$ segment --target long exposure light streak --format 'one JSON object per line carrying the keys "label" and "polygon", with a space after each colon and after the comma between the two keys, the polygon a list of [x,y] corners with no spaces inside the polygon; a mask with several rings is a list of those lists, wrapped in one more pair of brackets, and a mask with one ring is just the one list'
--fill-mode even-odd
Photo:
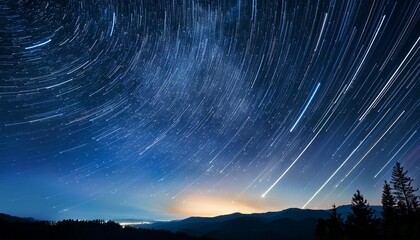
{"label": "long exposure light streak", "polygon": [[306,111],[308,107],[312,101],[318,90],[320,86],[320,83],[317,83],[315,90],[314,90],[309,99],[305,105],[304,109],[302,111],[294,124],[290,130],[291,133],[299,122]]}

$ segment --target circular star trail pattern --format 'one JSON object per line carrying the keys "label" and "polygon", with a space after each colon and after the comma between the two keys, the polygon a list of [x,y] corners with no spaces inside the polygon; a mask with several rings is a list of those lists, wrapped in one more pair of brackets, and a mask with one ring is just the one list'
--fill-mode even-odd
{"label": "circular star trail pattern", "polygon": [[0,2],[0,211],[52,219],[132,217],[161,219],[204,214],[204,208],[212,207],[224,211],[239,210],[247,212],[277,210],[289,207],[328,207],[333,203],[347,204],[353,192],[359,188],[371,203],[378,204],[382,185],[396,161],[400,161],[418,185],[420,161],[419,124],[420,2],[414,1],[162,1],[22,1]]}

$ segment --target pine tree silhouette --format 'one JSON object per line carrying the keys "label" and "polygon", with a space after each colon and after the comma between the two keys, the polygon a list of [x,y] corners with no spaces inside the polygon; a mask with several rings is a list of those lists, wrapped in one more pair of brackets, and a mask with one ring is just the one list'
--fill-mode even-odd
{"label": "pine tree silhouette", "polygon": [[[384,186],[384,191],[382,197],[382,201],[384,208],[384,222],[383,226],[384,230],[384,239],[401,239],[410,240],[419,239],[420,233],[420,218],[419,197],[415,195],[416,190],[412,185],[413,179],[407,176],[408,171],[404,171],[404,169],[398,161],[393,169],[390,183],[392,184],[391,195],[394,200],[394,206],[390,209],[391,204],[389,195],[385,201],[383,197],[390,194],[385,192],[389,190],[389,186]],[[385,203],[386,203],[388,212],[385,215]],[[389,214],[395,214],[390,216]]]}
{"label": "pine tree silhouette", "polygon": [[332,207],[331,213],[328,219],[324,220],[325,219],[320,219],[317,226],[316,231],[317,235],[319,239],[332,240],[344,239],[343,238],[343,231],[344,223],[341,217],[341,216],[342,215],[337,213],[337,209],[335,204],[333,204]]}
{"label": "pine tree silhouette", "polygon": [[341,218],[341,214],[339,214],[337,213],[337,209],[335,204],[333,204],[332,207],[332,212],[329,219],[328,218],[327,222],[329,229],[329,239],[341,239],[343,232],[343,227],[344,223],[342,219]]}
{"label": "pine tree silhouette", "polygon": [[385,180],[384,184],[381,202],[383,207],[382,212],[383,217],[383,221],[386,223],[391,223],[395,221],[395,212],[394,208],[396,204],[395,201],[395,199],[391,192],[391,188],[389,184]]}
{"label": "pine tree silhouette", "polygon": [[395,236],[395,224],[397,223],[396,208],[395,210],[396,204],[395,199],[391,191],[391,186],[385,180],[384,184],[381,202],[382,204],[382,214],[383,234],[383,238],[386,239],[393,239]]}
{"label": "pine tree silhouette", "polygon": [[408,171],[404,171],[404,169],[398,161],[393,169],[390,183],[393,185],[393,192],[392,192],[395,196],[398,208],[400,214],[405,215],[411,215],[418,211],[419,205],[418,196],[415,195],[415,192],[419,189],[414,189],[412,185],[413,179],[407,176]]}
{"label": "pine tree silhouette", "polygon": [[369,207],[369,203],[364,198],[358,189],[357,191],[353,196],[351,205],[352,213],[349,214],[346,221],[346,229],[347,233],[351,238],[355,237],[356,238],[365,237],[368,239],[374,239],[375,237],[376,220],[374,218],[374,211]]}

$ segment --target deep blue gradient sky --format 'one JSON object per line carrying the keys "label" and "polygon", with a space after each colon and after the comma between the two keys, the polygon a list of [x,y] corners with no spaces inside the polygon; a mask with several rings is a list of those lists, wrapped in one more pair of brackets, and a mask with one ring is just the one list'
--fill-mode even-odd
{"label": "deep blue gradient sky", "polygon": [[395,161],[400,161],[419,188],[420,168],[419,120],[420,1],[263,1],[259,0],[215,1],[23,1],[8,0],[0,2],[0,212],[47,219],[80,218],[120,218],[171,219],[195,215],[212,215],[235,212],[260,212],[294,207],[329,208],[332,203],[347,204],[358,188],[372,204],[379,204],[383,181],[388,178]]}

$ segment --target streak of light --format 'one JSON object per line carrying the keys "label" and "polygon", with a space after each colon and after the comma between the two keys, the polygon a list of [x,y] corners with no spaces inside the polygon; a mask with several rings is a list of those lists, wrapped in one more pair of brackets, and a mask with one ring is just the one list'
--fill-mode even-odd
{"label": "streak of light", "polygon": [[261,196],[263,199],[271,190],[284,176],[293,166],[300,158],[303,154],[309,147],[316,138],[321,132],[329,120],[332,116],[332,114],[330,114],[330,115],[323,124],[315,135],[307,145],[302,151],[299,155],[292,163],[283,173]]}
{"label": "streak of light", "polygon": [[344,179],[348,177],[351,173],[362,161],[370,152],[382,139],[395,124],[399,119],[405,112],[404,110],[391,125],[381,136],[374,144],[363,156],[353,167],[344,177],[340,182],[340,183],[344,181]]}
{"label": "streak of light", "polygon": [[318,90],[320,86],[320,83],[318,83],[314,91],[311,95],[308,102],[306,104],[303,110],[294,124],[290,130],[291,133],[299,122],[303,115],[306,111],[309,105],[313,99]]}
{"label": "streak of light", "polygon": [[314,52],[315,50],[316,52],[321,38],[322,37],[325,25],[328,15],[328,13],[325,13],[325,14],[322,27],[321,30],[321,31],[318,38]]}
{"label": "streak of light", "polygon": [[209,163],[211,164],[228,146],[236,137],[242,130],[247,122],[250,118],[249,116],[244,122],[242,125],[236,132],[233,136],[225,145],[211,160]]}
{"label": "streak of light", "polygon": [[262,172],[252,181],[251,182],[251,183],[247,185],[247,186],[242,192],[238,194],[232,202],[233,203],[237,201],[250,187],[255,184],[255,182],[259,179],[261,179],[261,175],[262,176],[264,172]]}
{"label": "streak of light", "polygon": [[27,50],[35,48],[48,44],[50,41],[51,43],[51,39],[48,39],[48,40],[32,46],[26,47],[24,48]]}
{"label": "streak of light", "polygon": [[116,17],[115,12],[113,12],[113,20],[111,29],[110,36],[112,36],[114,28]]}
{"label": "streak of light", "polygon": [[246,148],[253,139],[254,138],[250,138],[248,141],[235,156],[225,165],[223,169],[219,171],[219,173],[223,173],[226,168],[242,153],[243,153],[243,149],[247,149]]}
{"label": "streak of light", "polygon": [[374,188],[376,188],[379,183],[382,182],[382,181],[385,177],[387,175],[391,172],[392,168],[391,168],[385,173],[387,174],[385,174],[374,184]]}
{"label": "streak of light", "polygon": [[[396,77],[395,77],[399,71],[399,70],[405,62],[407,58],[420,40],[420,36],[415,43],[409,51],[401,63],[391,77],[386,84],[382,89],[380,93],[379,93],[371,104],[368,108],[359,119],[359,121],[362,121],[367,115],[371,110],[371,109],[375,107],[380,100],[381,100],[384,95],[389,89],[396,79]],[[417,52],[419,48],[416,48],[416,52]]]}
{"label": "streak of light", "polygon": [[45,89],[49,89],[60,86],[69,82],[73,81],[73,78],[69,79],[69,80],[56,84],[46,87],[45,88]]}
{"label": "streak of light", "polygon": [[79,145],[72,148],[67,149],[59,152],[61,154],[65,153],[66,152],[72,151],[79,148],[83,147],[87,145],[87,143],[85,143],[80,145]]}
{"label": "streak of light", "polygon": [[293,166],[303,154],[316,138],[319,134],[320,133],[322,128],[317,132],[317,133],[311,140],[308,144],[296,158],[292,163],[283,173],[262,195],[261,196],[263,199],[271,190],[284,176]]}
{"label": "streak of light", "polygon": [[362,60],[357,69],[346,89],[345,92],[349,91],[348,90],[352,85],[362,66],[363,65],[366,58],[374,42],[386,16],[387,15],[384,15],[375,33],[373,38],[370,43],[367,50],[364,55]]}
{"label": "streak of light", "polygon": [[375,175],[373,178],[376,178],[385,168],[395,157],[405,146],[411,139],[411,138],[416,134],[417,130],[412,133],[412,134],[399,149],[387,162]]}
{"label": "streak of light", "polygon": [[21,122],[5,124],[5,126],[11,126],[24,124],[29,123],[33,123],[40,122],[46,120],[47,120],[58,117],[63,116],[63,115],[64,114],[61,113],[53,115],[40,118],[32,120]]}
{"label": "streak of light", "polygon": [[[373,130],[374,129],[375,129],[377,125],[371,130],[371,132],[366,135],[366,136],[352,152],[345,160],[336,170],[325,182],[315,193],[305,204],[302,208],[306,208],[306,207],[313,199],[329,182],[337,173],[346,163],[352,156],[357,150],[361,145],[367,138]],[[403,111],[397,118],[393,123],[380,138],[379,140],[383,139],[382,138],[392,127],[399,119],[404,113],[406,111]],[[367,154],[365,154],[365,156],[355,165],[357,166],[363,159]],[[377,141],[374,145],[368,152],[369,153],[372,148],[377,144]],[[350,171],[351,172],[354,168]]]}
{"label": "streak of light", "polygon": [[[345,160],[339,167],[330,177],[318,190],[309,200],[304,206],[303,208],[305,208],[309,202],[313,200],[313,199],[325,186],[345,164],[349,159],[355,152],[360,146],[360,145],[364,143],[364,142],[371,134],[381,122],[383,118],[387,115],[390,110],[389,108],[388,110],[384,115],[371,130],[359,144]],[[337,187],[338,185],[334,186]]]}
{"label": "streak of light", "polygon": [[340,192],[338,196],[340,197],[353,183],[363,172],[365,169],[364,167],[354,178],[343,190],[343,191]]}
{"label": "streak of light", "polygon": [[214,165],[212,165],[211,167],[204,172],[188,185],[185,187],[171,198],[173,200],[177,198],[178,196],[188,189],[196,183],[211,170]]}
{"label": "streak of light", "polygon": [[353,155],[356,152],[363,142],[362,140],[359,144],[351,153],[335,171],[324,183],[315,193],[303,206],[302,208],[306,208],[306,207],[315,197],[329,182],[337,173],[346,163]]}

